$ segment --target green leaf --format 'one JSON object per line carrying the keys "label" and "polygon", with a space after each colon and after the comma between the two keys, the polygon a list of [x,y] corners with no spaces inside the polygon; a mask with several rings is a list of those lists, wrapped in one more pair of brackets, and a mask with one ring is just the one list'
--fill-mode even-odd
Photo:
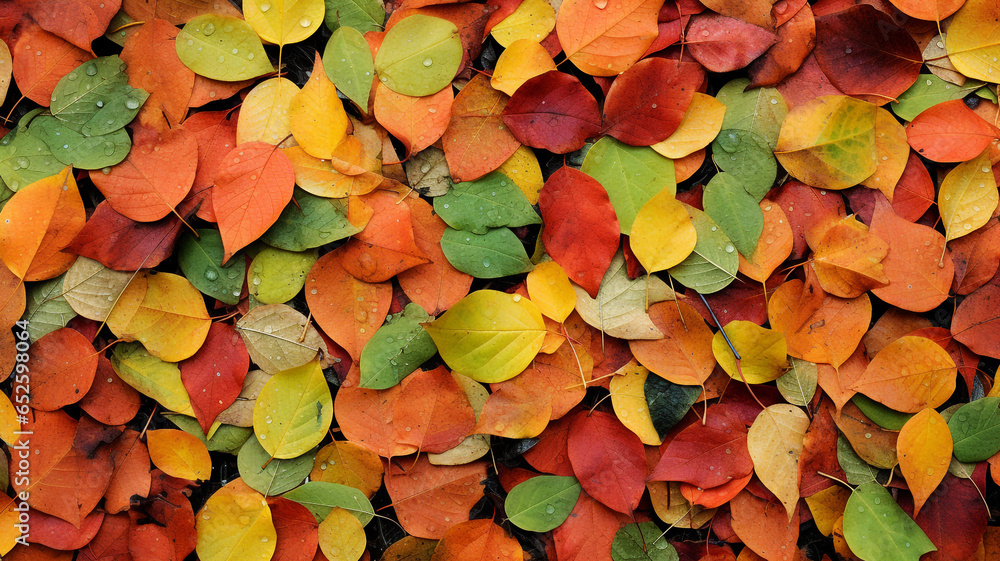
{"label": "green leaf", "polygon": [[689,205],[685,205],[697,234],[697,240],[694,250],[685,260],[668,270],[671,277],[681,284],[701,294],[711,294],[723,289],[735,280],[738,269],[739,259],[735,251],[726,252],[726,247],[735,247],[727,234],[704,212]]}
{"label": "green leaf", "polygon": [[743,187],[758,203],[765,197],[772,187],[777,176],[777,163],[771,150],[760,136],[748,131],[730,129],[721,131],[712,146],[713,159],[722,171],[729,172],[740,179]]}
{"label": "green leaf", "polygon": [[654,522],[643,522],[642,523],[625,525],[616,532],[611,548],[611,556],[614,561],[678,561],[679,555],[674,547],[662,536],[661,532]]}
{"label": "green leaf", "polygon": [[611,137],[603,137],[589,150],[580,170],[596,179],[604,187],[614,208],[623,234],[630,234],[636,214],[650,199],[664,189],[668,189],[672,194],[676,194],[676,184],[673,161],[662,156],[649,147],[632,147]]}
{"label": "green leaf", "polygon": [[189,396],[181,380],[180,370],[175,363],[166,362],[151,354],[138,342],[116,344],[110,360],[113,368],[120,378],[141,393],[153,399],[169,410],[185,415],[194,416]]}
{"label": "green leaf", "polygon": [[857,485],[869,482],[888,483],[890,471],[877,468],[867,463],[856,453],[847,439],[842,435],[838,436],[837,447],[837,455],[838,463],[845,473],[847,477],[847,482],[853,485]]}
{"label": "green leaf", "polygon": [[253,431],[248,427],[242,427],[226,424],[219,424],[217,429],[213,426],[214,432],[211,438],[207,438],[196,418],[177,414],[170,414],[165,416],[180,429],[196,437],[204,443],[210,452],[219,452],[236,455],[252,435]]}
{"label": "green leaf", "polygon": [[293,252],[275,248],[265,247],[259,251],[252,261],[248,277],[248,292],[263,304],[275,304],[287,302],[296,296],[303,288],[307,273],[318,258],[318,250],[309,250],[302,252]]}
{"label": "green leaf", "polygon": [[48,333],[64,327],[77,314],[63,296],[63,284],[64,274],[43,282],[29,284],[27,290],[26,310],[21,318],[28,321],[29,340],[33,343]]}
{"label": "green leaf", "polygon": [[923,531],[898,505],[886,489],[874,482],[867,482],[855,488],[847,502],[844,513],[843,524],[844,536],[852,552],[867,561],[918,561],[921,555],[937,549]]}
{"label": "green leaf", "polygon": [[278,372],[266,382],[254,407],[253,416],[253,426],[262,447],[271,455],[279,459],[298,457],[314,447],[325,437],[333,419],[333,403],[329,387],[317,360],[304,365]]}
{"label": "green leaf", "polygon": [[703,204],[706,214],[716,222],[733,242],[722,247],[724,252],[733,254],[733,247],[745,256],[753,254],[764,225],[763,214],[755,199],[742,186],[739,180],[731,174],[723,172],[714,176],[704,189]]}
{"label": "green leaf", "polygon": [[900,412],[892,409],[879,402],[859,393],[854,396],[851,400],[869,419],[881,427],[890,430],[898,431],[914,414]]}
{"label": "green leaf", "polygon": [[898,101],[889,104],[894,114],[907,121],[912,121],[918,114],[934,105],[943,102],[962,98],[981,87],[983,83],[976,80],[967,80],[963,86],[959,86],[946,81],[932,74],[920,74],[915,83],[899,96]]}
{"label": "green leaf", "polygon": [[457,269],[478,278],[497,278],[531,271],[533,267],[521,242],[513,232],[507,228],[496,228],[483,235],[447,228],[442,236],[440,243],[443,253],[451,264]]}
{"label": "green leaf", "polygon": [[400,314],[396,314],[389,318],[386,324],[379,328],[363,349],[360,356],[360,387],[374,389],[387,389],[394,386],[437,353],[433,340],[420,323],[431,321],[431,317],[417,304],[409,303]]}
{"label": "green leaf", "polygon": [[541,475],[531,478],[515,486],[507,496],[504,506],[508,520],[516,526],[524,530],[536,532],[547,532],[559,526],[567,519],[578,499],[582,488],[575,477],[567,476]]}
{"label": "green leaf", "polygon": [[198,238],[186,232],[177,246],[177,256],[178,264],[185,277],[201,292],[222,302],[232,305],[238,304],[245,275],[245,255],[239,251],[224,267],[222,263],[224,252],[220,233],[214,229],[198,229]]}
{"label": "green leaf", "polygon": [[85,136],[52,116],[43,115],[34,119],[29,126],[29,131],[46,144],[55,158],[63,164],[89,170],[105,168],[116,165],[126,158],[131,148],[131,139],[125,129],[119,129],[107,134],[98,136]]}
{"label": "green leaf", "polygon": [[326,198],[313,195],[301,189],[296,188],[291,202],[285,207],[277,220],[259,239],[270,246],[291,251],[303,251],[346,238],[359,232],[363,229],[353,225],[347,220],[348,210],[347,203],[343,200]]}
{"label": "green leaf", "polygon": [[383,4],[378,0],[325,0],[325,24],[332,32],[344,26],[353,28],[362,33],[370,31],[381,31],[386,15]]}
{"label": "green leaf", "polygon": [[296,502],[302,505],[312,513],[318,522],[322,522],[333,508],[338,507],[349,511],[360,520],[363,525],[367,525],[375,515],[371,504],[365,494],[359,490],[348,486],[332,483],[311,481],[281,495],[285,498]]}
{"label": "green leaf", "polygon": [[27,124],[34,115],[30,113],[20,120],[22,124],[12,130],[0,140],[0,176],[12,192],[46,177],[59,173],[65,165],[54,155],[46,143],[29,131]]}
{"label": "green leaf", "polygon": [[240,476],[247,485],[266,496],[271,496],[280,494],[290,490],[302,483],[311,472],[316,454],[316,448],[296,458],[284,459],[273,459],[261,446],[255,437],[247,440],[240,450],[237,459],[237,463]]}
{"label": "green leaf", "polygon": [[60,79],[53,91],[50,108],[51,114],[71,129],[85,136],[100,136],[119,130],[134,119],[149,94],[141,89],[135,89],[128,85],[128,76],[125,72],[126,65],[118,56],[114,55],[87,61]]}
{"label": "green leaf", "polygon": [[963,462],[978,462],[986,460],[1000,450],[1000,398],[994,397],[985,397],[961,406],[951,417],[948,423],[953,438],[955,458]]}
{"label": "green leaf", "polygon": [[512,295],[492,290],[479,290],[467,295],[436,320],[423,326],[433,339],[443,359],[453,370],[484,383],[497,383],[517,375],[529,365],[540,349],[545,336],[545,324],[535,304],[517,294]]}
{"label": "green leaf", "polygon": [[463,49],[457,26],[450,21],[421,14],[416,14],[403,18],[387,32],[375,58],[374,65],[381,82],[395,92],[405,95],[420,97],[436,93],[449,85],[459,69],[463,56]]}
{"label": "green leaf", "polygon": [[372,83],[374,79],[375,71],[370,48],[361,32],[354,28],[341,26],[335,30],[327,43],[323,53],[324,69],[328,77],[343,94],[356,104],[363,112],[367,112]]}
{"label": "green leaf", "polygon": [[644,384],[644,392],[649,411],[654,427],[661,438],[680,422],[697,399],[703,389],[699,386],[675,384],[654,374],[648,375]]}
{"label": "green leaf", "polygon": [[226,81],[237,81],[251,79],[274,71],[264,49],[260,39],[249,24],[238,18],[206,14],[191,19],[178,34],[175,41],[177,55],[186,66],[196,73],[211,79]]}
{"label": "green leaf", "polygon": [[455,184],[447,194],[433,199],[434,211],[452,228],[484,235],[492,228],[506,227],[516,227],[541,223],[540,217],[516,183],[501,172],[493,172],[479,179]]}
{"label": "green leaf", "polygon": [[788,112],[787,105],[777,89],[768,87],[756,88],[744,91],[750,82],[745,77],[727,82],[718,92],[717,99],[727,106],[721,130],[734,129],[750,132],[762,138],[771,151],[775,148],[781,124]]}

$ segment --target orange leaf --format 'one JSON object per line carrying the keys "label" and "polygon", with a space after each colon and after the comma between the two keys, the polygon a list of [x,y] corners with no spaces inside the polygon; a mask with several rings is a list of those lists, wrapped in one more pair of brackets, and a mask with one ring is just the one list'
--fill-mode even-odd
{"label": "orange leaf", "polygon": [[799,532],[797,510],[790,516],[786,513],[785,508],[780,502],[767,500],[756,497],[748,491],[743,491],[730,502],[732,513],[732,527],[737,536],[753,551],[771,561],[792,561],[800,558],[796,544]]}
{"label": "orange leaf", "polygon": [[150,430],[146,434],[150,458],[154,464],[170,476],[191,480],[206,480],[211,476],[212,462],[205,444],[195,436],[177,429]]}
{"label": "orange leaf", "polygon": [[383,475],[383,467],[378,455],[366,448],[355,443],[343,441],[333,441],[319,450],[314,461],[314,466],[310,474],[310,480],[341,484],[361,490],[369,498],[373,497],[376,492],[381,488]]}
{"label": "orange leaf", "polygon": [[153,222],[175,212],[175,207],[187,196],[195,179],[198,162],[198,143],[196,137],[179,125],[161,131],[146,127],[135,127],[133,146],[125,160],[105,171],[99,170],[91,171],[90,178],[101,191],[115,211],[130,219],[140,222]]}
{"label": "orange leaf", "polygon": [[420,455],[416,461],[394,461],[386,465],[385,486],[402,527],[408,533],[421,538],[441,539],[449,528],[458,523],[469,520],[469,511],[484,495],[484,483],[487,478],[487,462],[478,461],[456,466],[435,466],[429,463],[425,455]]}
{"label": "orange leaf", "polygon": [[933,409],[929,408],[921,411],[908,420],[900,431],[897,443],[900,469],[914,498],[914,518],[918,515],[922,506],[942,481],[947,473],[953,450],[952,435],[944,418]]}
{"label": "orange leaf", "polygon": [[415,303],[421,306],[430,316],[436,316],[449,308],[468,294],[473,277],[454,268],[446,258],[440,246],[440,240],[448,225],[433,211],[433,207],[422,198],[408,196],[404,201],[410,209],[410,218],[412,225],[412,233],[417,249],[429,259],[428,263],[420,264],[399,273],[397,279],[404,293]]}
{"label": "orange leaf", "polygon": [[889,286],[873,288],[872,293],[889,304],[909,311],[922,312],[931,310],[947,299],[954,274],[954,265],[950,256],[945,254],[945,237],[931,228],[911,223],[899,217],[881,195],[876,194],[876,201],[870,233],[888,242],[890,251],[882,263],[883,271],[889,282]]}
{"label": "orange leaf", "polygon": [[75,237],[85,224],[86,216],[81,196],[71,172],[72,168],[68,167],[58,174],[35,182],[17,191],[0,211],[0,258],[16,276],[26,281],[43,280],[57,276],[69,268],[76,259],[75,255],[61,252]]}
{"label": "orange leaf", "polygon": [[[838,368],[850,357],[858,346],[871,321],[872,309],[869,297],[865,294],[853,299],[843,299],[828,295],[812,283],[806,284],[796,278],[785,283],[773,293],[768,303],[768,317],[773,329],[785,333],[788,351],[791,356],[818,363],[828,363]],[[811,294],[819,294],[815,300]]]}
{"label": "orange leaf", "polygon": [[568,0],[560,5],[556,22],[556,33],[566,55],[580,70],[595,76],[614,76],[626,70],[639,60],[658,35],[657,17],[664,0],[632,0],[611,4],[606,0]]}
{"label": "orange leaf", "polygon": [[807,234],[807,239],[815,239],[812,266],[823,289],[833,295],[843,298],[855,298],[874,288],[886,285],[888,280],[883,271],[882,263],[888,252],[888,244],[881,238],[872,234],[867,226],[852,217],[847,217],[831,223],[821,235],[814,230]]}
{"label": "orange leaf", "polygon": [[444,133],[451,119],[454,96],[452,88],[447,87],[432,95],[421,97],[412,97],[394,92],[379,81],[375,88],[374,113],[377,121],[391,134],[401,141],[405,149],[405,158],[435,143]]}
{"label": "orange leaf", "polygon": [[748,277],[759,282],[764,282],[783,261],[790,255],[793,244],[792,231],[785,214],[779,205],[768,199],[764,199],[759,203],[764,219],[764,225],[756,246],[749,259],[739,254],[739,271]]}
{"label": "orange leaf", "polygon": [[382,324],[388,312],[392,295],[392,289],[389,283],[370,283],[358,280],[349,274],[342,265],[343,251],[335,250],[318,259],[309,273],[305,286],[307,303],[317,323],[335,342],[344,348],[356,362],[364,346]]}
{"label": "orange leaf", "polygon": [[970,109],[961,98],[936,104],[920,113],[906,126],[906,134],[909,145],[924,157],[937,162],[963,162],[974,159],[992,142],[1000,136],[1000,129],[988,122]]}
{"label": "orange leaf", "polygon": [[139,439],[140,433],[127,428],[111,445],[111,456],[115,469],[105,493],[105,503],[104,508],[110,513],[115,513],[127,510],[131,507],[131,498],[135,495],[142,497],[148,497],[151,485],[150,460],[146,444]]}
{"label": "orange leaf", "polygon": [[64,328],[54,331],[38,339],[32,347],[27,366],[31,376],[31,386],[30,403],[32,408],[47,411],[53,411],[62,407],[79,401],[89,390],[94,379],[98,363],[98,354],[86,337],[74,329]]}
{"label": "orange leaf", "polygon": [[476,519],[454,525],[444,534],[434,551],[433,560],[438,561],[476,561],[487,558],[493,561],[522,561],[524,552],[516,539],[508,535],[505,530],[490,519]]}
{"label": "orange leaf", "polygon": [[398,203],[395,195],[387,191],[377,191],[362,199],[373,209],[374,214],[363,231],[351,238],[341,251],[341,263],[346,271],[357,279],[365,282],[374,283],[387,281],[401,272],[429,261],[416,244],[414,236],[409,207]]}
{"label": "orange leaf", "polygon": [[889,344],[874,357],[862,376],[851,388],[870,397],[895,410],[913,413],[927,407],[936,407],[942,404],[951,396],[955,389],[957,369],[954,362],[945,350],[933,340],[915,336],[904,336]]}
{"label": "orange leaf", "polygon": [[364,447],[381,456],[388,457],[404,456],[417,450],[415,446],[396,443],[397,434],[392,423],[394,409],[402,388],[398,385],[386,390],[378,390],[356,387],[344,387],[337,391],[334,405],[336,418],[343,435],[354,443]]}
{"label": "orange leaf", "polygon": [[652,372],[673,383],[683,385],[702,385],[711,373],[716,363],[712,349],[713,334],[696,309],[683,301],[678,300],[657,303],[649,307],[648,314],[653,323],[664,335],[664,339],[654,340],[629,340],[629,346],[636,359]]}
{"label": "orange leaf", "polygon": [[44,106],[51,104],[51,96],[58,81],[83,63],[94,58],[92,54],[43,29],[33,22],[22,22],[9,42],[13,58],[13,79],[24,96]]}
{"label": "orange leaf", "polygon": [[215,186],[212,190],[212,205],[219,219],[219,228],[225,250],[224,262],[228,260],[233,254],[261,236],[278,218],[285,205],[290,201],[294,187],[294,173],[289,159],[273,145],[261,142],[251,142],[237,146],[227,154],[220,167]]}
{"label": "orange leaf", "polygon": [[514,153],[520,144],[504,124],[501,114],[509,99],[506,95],[493,89],[484,75],[476,74],[455,98],[450,122],[443,136],[443,147],[452,178],[456,182],[474,180],[496,169]]}
{"label": "orange leaf", "polygon": [[402,390],[394,408],[393,424],[399,436],[398,443],[414,446],[421,452],[442,453],[459,444],[471,431],[475,424],[475,415],[466,395],[447,369],[442,366],[428,371],[417,370],[402,381]]}
{"label": "orange leaf", "polygon": [[155,19],[147,22],[127,37],[120,58],[128,65],[129,85],[149,92],[149,97],[143,105],[138,117],[142,124],[162,131],[181,122],[186,115],[195,80],[195,73],[182,63],[176,52],[175,41],[180,30],[168,21],[161,19]]}

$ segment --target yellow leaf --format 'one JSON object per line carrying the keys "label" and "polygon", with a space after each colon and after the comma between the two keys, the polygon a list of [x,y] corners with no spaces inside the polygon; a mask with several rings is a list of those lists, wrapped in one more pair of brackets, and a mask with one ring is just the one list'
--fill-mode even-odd
{"label": "yellow leaf", "polygon": [[947,174],[940,187],[938,202],[940,214],[946,231],[947,242],[973,232],[987,223],[1000,200],[994,175],[992,171],[989,154],[991,149],[987,148],[978,156],[972,160],[959,164]]}
{"label": "yellow leaf", "polygon": [[510,47],[516,40],[527,39],[536,42],[540,42],[548,36],[555,27],[556,15],[552,6],[544,0],[523,0],[515,11],[495,25],[492,29],[491,34],[503,47]]}
{"label": "yellow leaf", "polygon": [[167,362],[178,362],[192,356],[203,344],[211,324],[202,294],[184,277],[168,273],[149,274],[143,272],[144,282],[132,282],[121,294],[119,305],[109,313],[108,326],[117,336],[127,341],[140,341],[149,353]]}
{"label": "yellow leaf", "polygon": [[869,188],[878,190],[886,196],[887,200],[892,201],[895,187],[903,173],[907,163],[910,147],[907,141],[905,129],[888,110],[881,108],[876,108],[875,125],[876,136],[875,143],[877,153],[876,170],[873,174],[860,183]]}
{"label": "yellow leaf", "polygon": [[323,159],[330,158],[337,146],[343,141],[351,126],[342,103],[337,94],[336,88],[326,75],[322,61],[317,52],[313,69],[309,79],[303,88],[291,98],[288,109],[290,129],[295,139],[305,152],[314,157]]}
{"label": "yellow leaf", "polygon": [[633,223],[629,239],[631,248],[637,259],[649,273],[665,270],[678,264],[688,257],[694,249],[697,241],[697,233],[689,215],[683,204],[675,199],[668,189],[664,189],[648,201],[638,212]]}
{"label": "yellow leaf", "polygon": [[555,70],[556,66],[551,56],[541,44],[536,39],[518,39],[510,44],[501,54],[498,59],[490,82],[492,87],[509,95],[513,95],[516,90],[527,80],[551,70]]}
{"label": "yellow leaf", "polygon": [[679,159],[689,155],[709,145],[716,137],[721,129],[727,106],[715,98],[706,94],[695,92],[693,99],[677,129],[666,139],[651,146],[655,151],[668,158]]}
{"label": "yellow leaf", "polygon": [[527,276],[526,281],[529,296],[542,314],[558,322],[563,323],[576,306],[576,295],[566,273],[559,264],[553,261],[538,264]]}
{"label": "yellow leaf", "polygon": [[196,550],[200,561],[231,561],[237,559],[271,559],[276,547],[276,533],[270,510],[264,497],[259,493],[251,489],[240,479],[235,479],[210,497],[196,517],[197,541]]}
{"label": "yellow leaf", "polygon": [[348,511],[339,507],[334,507],[329,514],[319,525],[319,548],[329,561],[357,561],[363,555],[367,543],[363,525],[358,519]]}
{"label": "yellow leaf", "polygon": [[291,133],[289,111],[290,102],[299,92],[298,86],[286,78],[278,77],[263,81],[252,89],[242,104],[237,125],[237,144],[255,141],[265,142],[274,145],[279,144]]}
{"label": "yellow leaf", "polygon": [[[296,185],[308,192],[318,196],[330,198],[343,198],[353,195],[363,195],[372,191],[378,184],[367,180],[367,178],[343,174],[335,169],[329,155],[324,159],[316,158],[310,155],[300,146],[294,146],[281,149],[283,153],[288,157],[293,167]],[[361,207],[364,203],[352,200],[349,211]]]}
{"label": "yellow leaf", "polygon": [[518,374],[528,366],[541,348],[545,335],[545,323],[535,303],[516,294],[512,295],[492,290],[478,290],[466,296],[433,322],[422,324],[433,340],[445,362],[455,371],[485,383],[501,382]]}
{"label": "yellow leaf", "polygon": [[325,13],[325,4],[323,0],[243,0],[244,19],[265,42],[281,45],[303,41],[314,33],[323,22]]}
{"label": "yellow leaf", "polygon": [[188,394],[181,379],[180,370],[175,363],[166,362],[148,353],[140,343],[120,343],[115,346],[111,361],[112,367],[121,379],[141,393],[155,400],[168,410],[193,417],[195,416]]}
{"label": "yellow leaf", "polygon": [[525,195],[531,205],[535,205],[538,201],[540,191],[544,185],[544,181],[539,163],[533,151],[525,145],[519,145],[515,152],[496,170],[512,179]]}
{"label": "yellow leaf", "polygon": [[17,443],[18,437],[14,432],[22,430],[15,407],[6,394],[0,392],[0,440],[10,445]]}
{"label": "yellow leaf", "polygon": [[777,404],[766,408],[758,415],[747,434],[747,444],[750,455],[753,460],[755,472],[761,482],[784,504],[790,521],[799,498],[799,461],[803,448],[803,440],[810,423],[808,416],[798,407],[788,404]]}
{"label": "yellow leaf", "polygon": [[658,446],[663,443],[653,424],[646,399],[644,386],[650,371],[633,361],[621,368],[622,375],[614,376],[610,382],[610,393],[615,414],[624,426],[636,434],[645,445]]}
{"label": "yellow leaf", "polygon": [[775,151],[777,159],[793,177],[808,185],[828,189],[845,189],[863,181],[875,172],[877,153],[875,139],[876,105],[845,96],[822,96],[792,108],[782,123]]}
{"label": "yellow leaf", "polygon": [[825,536],[831,536],[836,520],[842,516],[851,491],[837,485],[835,485],[804,498],[812,514],[818,530]]}
{"label": "yellow leaf", "polygon": [[738,363],[721,331],[714,334],[712,345],[713,353],[720,365],[731,378],[742,381],[740,374],[750,384],[761,384],[771,381],[781,376],[787,368],[787,347],[784,333],[761,327],[749,321],[737,320],[726,325],[724,331],[741,357]]}
{"label": "yellow leaf", "polygon": [[897,442],[897,447],[900,470],[914,498],[914,518],[918,515],[922,506],[942,481],[948,471],[953,451],[953,438],[947,423],[939,413],[931,408],[925,408],[909,419],[900,430]]}
{"label": "yellow leaf", "polygon": [[181,430],[173,429],[163,429],[161,430],[151,430],[146,433],[148,450],[152,463],[169,476],[190,480],[207,480],[211,477],[212,463],[209,453],[205,444],[196,437]]}
{"label": "yellow leaf", "polygon": [[369,499],[378,491],[382,484],[383,474],[383,468],[379,456],[364,446],[347,441],[335,441],[326,445],[318,451],[314,460],[314,466],[310,474],[310,480],[345,485],[362,491]]}
{"label": "yellow leaf", "polygon": [[279,459],[295,458],[307,452],[322,441],[333,420],[333,403],[328,384],[317,360],[305,365],[278,372],[265,383],[253,411],[253,422],[254,430],[261,445],[269,454]]}
{"label": "yellow leaf", "polygon": [[967,77],[997,83],[1000,79],[1000,42],[997,32],[1000,27],[1000,5],[993,0],[968,0],[955,14],[946,36],[946,47],[949,58],[957,70]]}

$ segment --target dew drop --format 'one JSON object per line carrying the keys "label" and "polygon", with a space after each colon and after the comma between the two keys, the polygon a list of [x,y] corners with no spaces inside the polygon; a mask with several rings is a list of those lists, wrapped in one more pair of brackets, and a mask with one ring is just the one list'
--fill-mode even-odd
{"label": "dew drop", "polygon": [[482,262],[483,266],[487,268],[488,268],[491,266],[491,262],[489,258],[484,258]]}
{"label": "dew drop", "polygon": [[545,507],[545,512],[548,514],[553,514],[555,511],[555,507],[550,504]]}
{"label": "dew drop", "polygon": [[133,99],[128,99],[125,103],[126,108],[132,110],[138,109],[139,105],[139,102]]}
{"label": "dew drop", "polygon": [[214,33],[216,29],[213,23],[208,23],[202,30],[203,35],[206,36],[210,36]]}
{"label": "dew drop", "polygon": [[299,25],[304,28],[308,28],[311,25],[312,21],[308,18],[303,18],[299,21]]}
{"label": "dew drop", "polygon": [[732,253],[735,251],[735,247],[731,244],[727,244],[724,249],[726,253]]}
{"label": "dew drop", "polygon": [[209,269],[205,271],[204,275],[207,280],[212,281],[216,280],[218,278],[218,274],[215,270],[211,269]]}
{"label": "dew drop", "polygon": [[422,63],[424,67],[429,67],[433,65],[433,60],[430,58],[425,58]]}
{"label": "dew drop", "polygon": [[270,10],[271,6],[269,3],[263,3],[265,4],[261,4],[259,8],[261,12],[266,12]]}

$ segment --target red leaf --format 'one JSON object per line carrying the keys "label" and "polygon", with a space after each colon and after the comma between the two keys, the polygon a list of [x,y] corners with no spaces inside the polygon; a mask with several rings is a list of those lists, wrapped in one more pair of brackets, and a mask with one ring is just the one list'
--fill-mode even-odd
{"label": "red leaf", "polygon": [[141,406],[141,396],[136,390],[124,382],[113,369],[109,360],[104,355],[98,355],[98,364],[94,382],[87,393],[79,402],[80,407],[88,414],[96,420],[109,425],[119,425],[127,423],[133,419]]}
{"label": "red leaf", "polygon": [[592,412],[581,411],[575,415],[570,426],[567,445],[568,456],[575,474],[584,490],[607,507],[625,514],[630,514],[635,510],[645,489],[646,464],[644,448],[638,437],[624,426],[614,415],[598,411]]}
{"label": "red leaf", "polygon": [[203,431],[207,434],[216,417],[236,400],[242,390],[244,380],[249,370],[250,358],[243,340],[231,325],[220,323],[212,323],[204,344],[194,355],[180,363],[181,379],[191,399],[191,404]]}
{"label": "red leaf", "polygon": [[586,174],[568,166],[563,166],[549,177],[539,195],[539,206],[545,227],[542,232],[542,240],[549,255],[562,266],[571,280],[585,289],[592,297],[596,298],[600,284],[618,248],[620,237],[620,227],[606,190],[597,181]]}
{"label": "red leaf", "polygon": [[29,543],[38,544],[59,550],[70,551],[81,549],[90,543],[101,527],[105,517],[104,513],[94,512],[88,515],[79,528],[59,518],[40,512],[30,514],[30,532],[28,536]]}
{"label": "red leaf", "polygon": [[502,111],[503,120],[517,139],[523,144],[561,154],[568,153],[583,147],[586,139],[597,135],[601,128],[601,117],[596,100],[576,77],[553,70],[527,80],[515,93]]}
{"label": "red leaf", "polygon": [[613,511],[590,496],[586,492],[582,492],[574,508],[565,522],[552,531],[558,561],[611,561],[610,549],[616,533],[620,527],[633,521],[629,516]]}
{"label": "red leaf", "polygon": [[480,461],[454,466],[435,466],[429,463],[424,454],[417,461],[402,460],[406,467],[401,467],[394,462],[385,465],[385,485],[403,529],[412,536],[439,540],[452,525],[469,520],[469,511],[483,496],[483,486],[487,476],[487,462]]}
{"label": "red leaf", "polygon": [[568,459],[567,445],[570,425],[575,416],[567,415],[558,420],[550,422],[543,432],[538,436],[538,442],[523,455],[528,464],[542,472],[562,476],[574,476],[573,469]]}
{"label": "red leaf", "polygon": [[897,97],[916,81],[923,61],[920,49],[907,31],[895,24],[890,16],[869,5],[857,5],[842,11],[816,18],[816,46],[814,53],[817,62],[834,86],[849,95],[854,95],[881,105]]}
{"label": "red leaf", "polygon": [[[987,527],[989,515],[977,489],[984,489],[985,477],[959,478],[949,473],[930,496],[914,520],[936,547],[937,551],[929,552],[920,558],[929,561],[962,561],[973,557]],[[912,500],[903,499],[900,504],[908,513],[912,511]],[[985,466],[981,464],[977,471],[985,475]]]}
{"label": "red leaf", "polygon": [[516,151],[520,144],[503,121],[501,114],[509,100],[507,96],[491,87],[489,78],[477,73],[455,98],[450,122],[443,136],[442,144],[453,181],[457,182],[474,180],[496,169]]}
{"label": "red leaf", "polygon": [[155,222],[139,223],[116,212],[107,201],[101,201],[88,221],[66,249],[79,255],[93,259],[112,269],[131,272],[143,268],[155,267],[172,254],[174,246],[180,233],[181,220],[174,214]]}
{"label": "red leaf", "polygon": [[268,502],[277,535],[275,551],[271,561],[311,561],[317,553],[318,545],[318,524],[314,516],[305,507],[298,503],[281,497],[268,497]]}
{"label": "red leaf", "polygon": [[704,73],[699,65],[689,62],[683,62],[659,58],[650,58],[638,62],[615,79],[607,95],[604,105],[604,132],[628,144],[636,146],[648,146],[665,139],[676,130],[689,106],[696,90],[704,79]]}
{"label": "red leaf", "polygon": [[88,340],[81,333],[69,328],[61,328],[42,337],[32,346],[27,365],[31,376],[31,408],[47,411],[53,411],[80,400],[91,388],[98,365],[98,354]]}
{"label": "red leaf", "polygon": [[237,115],[231,111],[205,111],[196,113],[183,122],[184,128],[193,133],[198,143],[198,162],[197,171],[189,197],[203,201],[197,212],[198,217],[213,222],[217,221],[212,204],[211,189],[214,184],[219,169],[226,155],[236,144]]}
{"label": "red leaf", "polygon": [[[892,206],[897,215],[911,222],[916,222],[934,204],[935,192],[934,184],[925,166],[915,152],[911,151],[902,175],[893,192]],[[952,241],[952,249],[961,238]]]}
{"label": "red leaf", "polygon": [[776,35],[760,27],[741,20],[713,13],[708,13],[692,17],[687,32],[688,43],[692,57],[713,72],[728,72],[740,69],[746,66],[776,43],[777,39]]}
{"label": "red leaf", "polygon": [[956,340],[962,343],[975,353],[1000,359],[1000,339],[996,336],[1000,323],[1000,286],[989,284],[967,296],[958,306],[952,319],[951,332]]}
{"label": "red leaf", "polygon": [[650,475],[649,480],[686,482],[703,488],[715,487],[745,476],[752,472],[753,466],[747,446],[747,433],[744,425],[739,419],[731,415],[726,407],[715,405],[708,409],[706,424],[695,423],[681,431],[671,440],[663,444],[661,459]]}

